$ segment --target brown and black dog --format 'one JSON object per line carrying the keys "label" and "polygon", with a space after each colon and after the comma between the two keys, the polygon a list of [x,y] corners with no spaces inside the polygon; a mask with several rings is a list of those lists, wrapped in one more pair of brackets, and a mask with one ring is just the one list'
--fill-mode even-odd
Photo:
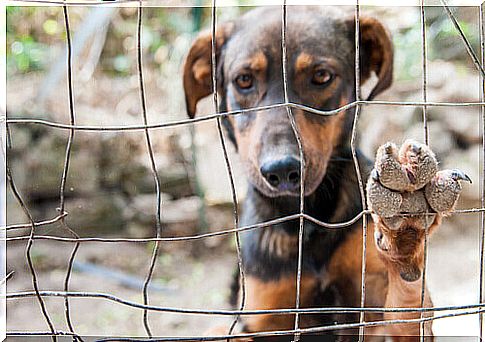
{"label": "brown and black dog", "polygon": [[[322,110],[332,110],[355,101],[355,18],[330,7],[288,7],[287,41],[288,96],[291,102]],[[256,110],[224,118],[223,123],[244,164],[249,187],[242,211],[241,225],[249,225],[299,213],[300,163],[298,145],[284,106],[266,110]],[[221,112],[284,103],[281,37],[281,7],[266,7],[250,11],[236,21],[221,24],[216,31],[217,78]],[[305,212],[320,221],[334,223],[348,221],[362,211],[359,188],[350,147],[350,138],[355,109],[349,109],[332,116],[323,116],[292,108],[302,140],[305,160]],[[304,227],[301,290],[301,307],[360,307],[362,242],[362,221],[343,229],[325,229],[307,220]],[[411,220],[406,221],[407,229],[391,230],[375,216],[375,237],[368,233],[366,275],[366,307],[419,307],[421,302],[420,272],[422,268],[424,230]],[[293,220],[279,224],[242,233],[242,244],[247,294],[246,309],[266,309],[293,308],[295,303],[299,221]],[[360,17],[360,78],[364,84],[374,72],[378,79],[368,98],[372,98],[391,86],[393,70],[393,47],[389,34],[380,22],[370,17]],[[194,43],[186,60],[183,77],[188,115],[194,117],[198,100],[211,94],[211,33],[202,33]],[[294,315],[255,315],[242,317],[240,326],[244,332],[294,329]],[[301,328],[359,321],[357,314],[301,315]],[[419,336],[419,324],[396,324],[387,326],[365,328],[366,335]],[[365,315],[366,321],[388,319],[419,318],[419,313],[378,313]],[[368,179],[372,164],[359,153],[359,160],[363,179]],[[357,329],[328,332],[335,335],[355,334]],[[441,215],[436,215],[430,231],[440,224]],[[427,294],[424,306],[432,305]],[[431,326],[426,324],[426,333],[431,335]],[[388,243],[386,248],[381,247],[384,240]],[[236,299],[238,289],[235,285],[234,294]],[[410,268],[414,273],[406,274]]]}

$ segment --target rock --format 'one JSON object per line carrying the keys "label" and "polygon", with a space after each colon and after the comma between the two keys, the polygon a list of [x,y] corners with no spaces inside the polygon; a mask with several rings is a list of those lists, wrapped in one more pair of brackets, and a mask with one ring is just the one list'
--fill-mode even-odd
{"label": "rock", "polygon": [[450,79],[456,79],[457,77],[456,73],[456,69],[453,64],[442,60],[436,59],[438,60],[428,61],[428,68],[427,83],[428,87],[436,88],[440,88],[446,85]]}
{"label": "rock", "polygon": [[380,106],[368,106],[364,107],[362,114],[363,119],[358,128],[360,132],[359,142],[358,146],[366,156],[375,156],[377,148],[388,141],[400,144],[408,137],[406,130],[415,123],[420,121],[420,116],[419,108],[412,107]]}
{"label": "rock", "polygon": [[194,196],[172,201],[168,201],[162,208],[162,222],[166,224],[170,224],[179,222],[183,222],[198,221],[198,213],[200,208],[202,204],[200,198]]}
{"label": "rock", "polygon": [[[446,125],[441,121],[428,121],[428,125],[429,143],[431,148],[436,155],[439,161],[447,156],[456,146],[455,140],[453,136],[448,129],[447,125]],[[417,141],[424,142],[424,130],[422,122],[418,122],[413,125],[407,129],[406,133],[406,137],[417,140]]]}
{"label": "rock", "polygon": [[[6,197],[6,221],[7,225],[22,224],[28,224],[29,222],[27,217],[10,190],[7,186]],[[18,229],[9,231],[8,236],[16,236],[28,234],[31,228],[26,228],[24,229]]]}
{"label": "rock", "polygon": [[479,107],[469,108],[442,108],[437,107],[434,112],[436,111],[435,117],[445,124],[452,134],[460,147],[464,148],[474,144],[481,144],[482,135],[480,131],[481,123],[481,116],[479,111]]}
{"label": "rock", "polygon": [[[13,145],[13,151],[7,153],[12,167],[12,174],[20,191],[29,200],[58,197],[64,165],[67,140],[67,134],[50,134],[44,130],[36,128],[30,132],[29,142],[19,146]],[[66,192],[86,195],[98,191],[98,167],[96,162],[97,146],[94,142],[75,138],[72,148],[66,186]]]}
{"label": "rock", "polygon": [[[175,200],[171,200],[169,195],[165,194],[162,194],[161,213],[161,218],[162,224],[171,224],[179,222],[183,222],[198,221],[198,214],[201,204],[201,199],[195,196]],[[156,221],[156,194],[145,194],[134,197],[132,201],[123,211],[123,215],[127,220],[131,220],[150,225],[154,224]]]}
{"label": "rock", "polygon": [[126,206],[125,200],[119,194],[113,193],[102,193],[98,195],[85,198],[72,198],[66,199],[66,211],[69,213],[66,219],[67,224],[80,235],[84,236],[92,234],[99,235],[108,232],[119,232],[124,228],[125,224],[122,214],[122,208]]}
{"label": "rock", "polygon": [[[156,205],[156,194],[140,194],[133,197],[130,203],[126,205],[123,209],[123,217],[127,222],[132,221],[142,224],[151,225],[155,223]],[[162,193],[162,210],[167,202],[170,201],[171,197],[168,194]]]}

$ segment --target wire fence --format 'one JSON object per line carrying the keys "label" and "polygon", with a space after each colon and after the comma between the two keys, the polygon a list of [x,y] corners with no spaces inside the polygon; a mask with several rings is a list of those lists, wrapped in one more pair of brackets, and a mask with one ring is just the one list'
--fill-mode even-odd
{"label": "wire fence", "polygon": [[[63,5],[66,36],[69,115],[69,124],[36,119],[3,119],[8,137],[10,125],[33,124],[69,131],[59,192],[59,214],[51,219],[36,222],[17,188],[7,157],[5,166],[7,181],[16,200],[28,218],[29,223],[10,225],[1,228],[7,232],[19,229],[30,228],[30,234],[23,236],[7,237],[6,241],[27,241],[25,253],[32,280],[33,291],[6,293],[7,300],[36,297],[49,331],[26,332],[7,332],[7,336],[52,336],[53,341],[58,336],[70,336],[79,341],[84,340],[76,331],[71,319],[70,298],[92,298],[114,302],[143,312],[143,323],[147,337],[141,340],[174,341],[212,341],[231,338],[248,338],[270,336],[292,336],[298,342],[301,334],[359,328],[359,341],[364,340],[364,328],[369,327],[407,323],[419,323],[421,328],[421,339],[424,340],[424,323],[439,319],[468,315],[479,315],[480,340],[483,336],[484,289],[485,235],[485,145],[485,117],[484,80],[485,50],[484,5],[479,6],[480,44],[481,54],[479,59],[445,0],[440,0],[442,5],[458,33],[470,57],[480,74],[480,102],[455,103],[445,102],[427,102],[427,52],[425,7],[424,0],[420,1],[422,52],[422,102],[378,101],[361,100],[359,37],[360,4],[358,0],[355,7],[355,58],[356,100],[335,110],[325,111],[290,102],[288,97],[287,64],[287,5],[285,0],[282,6],[281,44],[284,88],[284,103],[235,111],[219,112],[216,71],[216,47],[217,7],[216,0],[212,0],[211,24],[212,38],[212,94],[216,113],[211,113],[191,119],[152,124],[148,123],[144,84],[142,56],[143,8],[147,2],[142,0],[117,0],[114,4],[138,5],[138,15],[136,36],[138,81],[143,125],[107,126],[76,125],[72,76],[72,51],[68,7],[80,5],[106,5],[106,3],[88,1],[66,2],[47,0],[29,0],[21,2]],[[422,108],[424,142],[430,145],[427,114],[427,107],[479,107],[482,123],[481,208],[455,210],[453,214],[480,214],[480,247],[479,302],[473,305],[424,307],[428,241],[428,229],[425,233],[424,256],[425,260],[422,277],[421,308],[387,308],[365,307],[366,246],[369,211],[366,201],[364,186],[357,157],[356,137],[358,123],[364,106],[371,105],[410,106]],[[65,220],[68,214],[65,210],[65,188],[70,165],[72,145],[77,131],[114,131],[143,131],[156,191],[156,237],[139,239],[123,238],[80,237],[70,228]],[[160,180],[155,161],[150,134],[152,130],[197,123],[215,119],[231,188],[234,226],[220,231],[180,237],[163,237],[161,220],[163,207]],[[248,226],[240,226],[236,189],[221,123],[221,118],[253,111],[265,111],[276,108],[285,108],[299,146],[300,160],[300,213]],[[234,233],[235,238],[242,296],[237,310],[205,310],[158,306],[150,304],[148,290],[162,242],[187,241],[203,239]],[[351,149],[360,191],[363,210],[347,222],[327,223],[318,220],[304,213],[304,183],[305,161],[302,140],[291,109],[302,109],[315,115],[329,116],[351,109],[356,109],[351,134]],[[338,307],[300,308],[300,292],[304,228],[306,220],[328,230],[343,229],[355,223],[362,219],[362,262],[360,307]],[[239,232],[267,228],[272,225],[295,220],[299,221],[295,308],[289,309],[245,310],[246,288]],[[155,242],[143,287],[143,303],[127,300],[107,293],[70,291],[69,287],[74,262],[80,245],[86,242],[113,243],[132,243]],[[191,315],[230,316],[235,317],[227,330],[227,334],[218,336],[153,337],[148,318],[150,312],[166,312]],[[47,240],[74,244],[65,276],[63,291],[44,291],[39,288],[37,274],[32,259],[32,247],[35,240]],[[289,330],[234,334],[234,329],[241,315],[295,315],[294,329]],[[335,324],[302,329],[299,324],[300,315],[316,313],[359,314],[359,322]],[[44,301],[45,297],[60,297],[64,299],[65,315],[68,331],[56,330]],[[420,313],[420,318],[371,321],[365,321],[365,313],[387,313]],[[36,228],[58,222],[71,237],[36,235]],[[100,338],[99,341],[133,341],[137,338]],[[431,312],[435,316],[424,316]]]}

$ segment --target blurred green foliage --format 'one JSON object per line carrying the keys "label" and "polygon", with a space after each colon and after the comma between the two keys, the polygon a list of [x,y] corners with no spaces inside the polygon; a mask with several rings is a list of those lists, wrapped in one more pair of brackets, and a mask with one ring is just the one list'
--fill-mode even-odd
{"label": "blurred green foliage", "polygon": [[[163,63],[169,55],[170,51],[170,45],[180,36],[187,35],[191,33],[193,29],[193,24],[190,9],[184,8],[145,8],[144,13],[143,24],[142,43],[144,54],[144,62],[156,67]],[[137,14],[136,8],[120,9],[120,10],[111,23],[102,57],[103,71],[117,75],[127,75],[133,72],[136,60],[135,59]]]}
{"label": "blurred green foliage", "polygon": [[7,53],[7,60],[10,67],[14,66],[19,72],[26,72],[34,70],[39,70],[43,68],[43,62],[45,59],[46,51],[47,47],[46,46],[35,41],[33,37],[29,36],[21,36],[11,44],[10,48]]}
{"label": "blurred green foliage", "polygon": [[[8,74],[25,73],[47,69],[48,65],[65,47],[64,21],[61,7],[26,7],[8,6],[7,11],[7,66]],[[210,26],[211,16],[211,7],[192,7],[164,8],[146,7],[144,11],[143,24],[143,33],[144,63],[158,69],[172,54],[174,45],[178,44],[180,39],[189,41],[196,30]],[[114,76],[124,76],[132,74],[136,67],[136,42],[137,8],[119,8],[116,14],[111,20],[100,62],[103,71]],[[462,63],[470,63],[457,31],[442,8],[438,7],[426,7],[427,19],[428,59],[442,59]],[[416,22],[393,33],[398,69],[396,73],[399,79],[412,79],[420,76],[421,70],[421,31],[418,15]],[[454,8],[463,30],[474,47],[478,50],[479,41],[477,15],[472,15],[478,8]],[[92,8],[70,7],[69,14],[74,38],[76,33],[76,29]],[[219,8],[221,22],[226,12],[241,13],[251,7]]]}
{"label": "blurred green foliage", "polygon": [[[438,7],[426,7],[426,24],[427,56],[428,60],[443,60],[459,64],[468,65],[472,65],[472,62],[466,51],[460,35],[450,20],[443,8]],[[403,28],[397,32],[393,32],[393,41],[395,45],[396,59],[396,64],[400,67],[396,69],[397,78],[404,80],[414,79],[421,76],[422,70],[422,38],[420,18],[417,15],[417,21],[411,26]],[[479,51],[478,7],[463,7],[452,9],[464,33],[471,44],[475,51]]]}
{"label": "blurred green foliage", "polygon": [[[7,20],[6,24],[7,32],[7,68],[10,74],[16,71],[23,73],[35,70],[41,70],[43,66],[48,48],[45,44],[40,43],[35,35],[29,30],[25,31],[25,20],[35,14],[35,7],[17,7],[11,6],[7,8]],[[24,26],[23,28],[19,28],[20,24]]]}

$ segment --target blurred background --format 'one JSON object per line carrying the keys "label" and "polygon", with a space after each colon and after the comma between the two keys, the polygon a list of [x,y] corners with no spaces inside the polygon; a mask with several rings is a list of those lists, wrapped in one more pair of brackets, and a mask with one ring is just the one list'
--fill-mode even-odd
{"label": "blurred background", "polygon": [[[66,189],[66,223],[81,237],[155,237],[156,193],[143,131],[125,132],[76,132]],[[136,35],[137,9],[130,7],[83,7],[69,7],[69,17],[72,31],[73,71],[76,124],[101,126],[142,124],[136,60]],[[215,121],[199,123],[150,131],[158,171],[161,178],[163,236],[181,236],[233,228],[231,192]],[[66,36],[61,6],[7,7],[7,118],[31,118],[70,123],[66,74]],[[197,32],[210,26],[211,9],[207,7],[146,7],[143,18],[143,62],[149,123],[164,123],[186,118],[181,76],[182,62]],[[237,266],[234,236],[229,235],[190,242],[162,243],[150,291],[150,304],[189,308],[228,308],[229,283]],[[69,131],[32,124],[11,124],[7,156],[15,183],[37,222],[58,216],[60,182]],[[479,214],[450,216],[429,243],[428,282],[435,306],[478,303],[479,265]],[[149,264],[153,243],[82,243],[75,261],[70,287],[71,291],[93,291],[111,294],[142,303],[141,289]],[[428,100],[436,102],[479,102],[479,76],[455,28],[442,7],[426,7],[428,53]],[[479,107],[429,107],[430,146],[436,153],[443,168],[457,167],[465,171],[475,182],[465,186],[459,208],[480,207],[480,173],[481,127]],[[393,87],[380,96],[381,100],[422,101],[422,57],[419,7],[363,7],[360,15],[371,15],[384,22],[392,34],[395,47],[395,79]],[[423,141],[422,108],[368,105],[364,107],[359,124],[359,146],[370,159],[380,144],[390,140],[400,143],[409,136]],[[100,300],[70,299],[72,318],[76,332],[82,335],[143,336],[142,311]],[[68,260],[74,244],[36,240],[31,251],[41,290],[62,290]],[[217,324],[230,324],[231,318],[172,314],[150,313],[150,322],[155,336],[195,335]],[[7,327],[9,331],[47,331],[36,298],[31,298],[8,301]],[[32,290],[32,282],[25,258],[26,241],[10,241],[7,246],[7,271],[15,271],[7,286],[9,292]],[[476,315],[435,321],[434,334],[478,336],[478,319]],[[478,7],[451,8],[475,50],[479,52]],[[62,298],[45,298],[50,315],[57,329],[67,331]],[[27,218],[8,188],[7,195],[7,224],[28,223]],[[244,199],[246,182],[234,150],[230,145],[230,158],[234,172],[239,203]],[[235,0],[233,5],[218,8],[218,21],[230,20],[253,8]],[[70,236],[59,222],[35,228],[38,235]],[[198,106],[200,116],[215,112],[209,97]],[[29,235],[29,229],[9,230],[8,237]]]}

